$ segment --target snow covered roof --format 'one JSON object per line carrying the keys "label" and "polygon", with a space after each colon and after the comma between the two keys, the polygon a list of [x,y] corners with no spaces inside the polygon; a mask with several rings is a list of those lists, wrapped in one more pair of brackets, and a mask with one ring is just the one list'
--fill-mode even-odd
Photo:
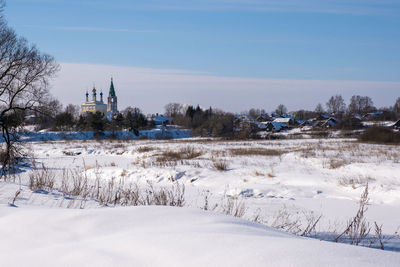
{"label": "snow covered roof", "polygon": [[288,123],[286,124],[290,123],[291,119],[292,118],[277,118],[272,122]]}
{"label": "snow covered roof", "polygon": [[394,123],[392,127],[396,128],[400,128],[400,120],[398,120],[398,121]]}

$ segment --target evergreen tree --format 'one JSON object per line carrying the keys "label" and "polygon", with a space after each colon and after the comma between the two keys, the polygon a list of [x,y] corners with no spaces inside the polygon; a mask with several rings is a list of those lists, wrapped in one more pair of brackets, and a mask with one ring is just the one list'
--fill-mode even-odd
{"label": "evergreen tree", "polygon": [[124,124],[126,128],[133,132],[138,136],[139,134],[139,130],[142,128],[147,126],[147,120],[140,110],[139,108],[127,108],[124,113],[126,113],[124,120]]}
{"label": "evergreen tree", "polygon": [[99,137],[99,136],[103,135],[105,126],[105,121],[104,116],[102,113],[98,112],[94,113],[89,113],[86,119],[87,119],[88,125],[93,132],[94,132],[95,136]]}
{"label": "evergreen tree", "polygon": [[54,124],[54,128],[57,130],[62,130],[60,131],[69,130],[74,126],[74,119],[72,114],[67,112],[63,112],[61,113],[56,115],[55,117]]}

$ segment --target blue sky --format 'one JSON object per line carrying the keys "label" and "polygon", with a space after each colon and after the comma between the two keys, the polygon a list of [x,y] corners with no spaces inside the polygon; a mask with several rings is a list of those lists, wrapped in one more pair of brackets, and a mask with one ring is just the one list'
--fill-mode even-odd
{"label": "blue sky", "polygon": [[[62,63],[87,64],[142,68],[157,70],[178,70],[200,76],[289,80],[384,82],[376,89],[388,97],[377,96],[376,105],[391,105],[400,93],[400,87],[395,87],[400,80],[400,1],[388,0],[279,0],[213,0],[150,0],[142,1],[128,0],[98,1],[82,0],[8,0],[4,14],[10,25],[20,34]],[[282,91],[282,95],[274,94],[274,103],[261,102],[249,97],[246,105],[219,105],[227,109],[236,111],[257,105],[268,110],[275,102],[286,102],[290,109],[315,107],[315,101],[325,101],[334,90],[315,89],[316,96],[308,101],[291,100],[287,98],[287,92]],[[219,103],[189,95],[183,98],[178,93],[175,98],[164,91],[166,101],[185,101],[206,106]],[[82,85],[76,84],[78,92],[96,81],[106,89],[109,77],[93,77],[87,81],[81,79]],[[372,93],[360,87],[349,87],[347,94],[344,87],[337,90],[344,95]],[[127,84],[121,90],[130,90],[128,80],[120,80],[121,84]],[[268,97],[269,86],[265,84],[262,95]],[[243,85],[242,90],[255,94],[254,90]],[[151,103],[143,104],[145,110],[152,111]],[[191,91],[194,84],[186,83],[187,90]],[[118,85],[118,73],[109,73],[114,76]],[[71,79],[82,73],[68,74]],[[296,84],[291,84],[291,90],[296,89]],[[183,87],[176,78],[177,87]],[[127,101],[124,105],[136,105]],[[162,110],[162,105],[153,109]],[[386,88],[387,82],[392,86]],[[255,90],[260,94],[260,89]]]}

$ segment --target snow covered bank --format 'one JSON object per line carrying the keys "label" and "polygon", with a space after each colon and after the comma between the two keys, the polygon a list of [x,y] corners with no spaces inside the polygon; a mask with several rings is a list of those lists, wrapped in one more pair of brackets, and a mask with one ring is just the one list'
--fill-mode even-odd
{"label": "snow covered bank", "polygon": [[0,245],[1,266],[212,266],[382,266],[397,266],[400,261],[400,254],[386,251],[333,243],[298,237],[240,219],[194,209],[152,206],[148,207],[107,208],[79,210],[40,208],[15,208],[0,206],[0,234],[2,241]]}
{"label": "snow covered bank", "polygon": [[[105,131],[103,137],[108,138],[114,135],[117,139],[125,139],[129,140],[134,139],[172,139],[187,138],[191,137],[191,131],[187,129],[169,128],[168,127],[164,129],[158,128],[150,130],[144,130],[140,131],[138,136],[132,132],[128,131],[119,131],[114,133],[110,131]],[[95,139],[94,132],[88,131],[65,131],[61,132],[45,131],[43,132],[24,132],[20,133],[20,140],[26,142],[44,141],[67,140],[86,140]]]}

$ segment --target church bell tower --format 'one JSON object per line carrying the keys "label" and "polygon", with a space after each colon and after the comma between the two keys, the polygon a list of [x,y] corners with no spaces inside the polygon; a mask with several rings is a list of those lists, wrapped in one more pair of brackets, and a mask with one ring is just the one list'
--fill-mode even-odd
{"label": "church bell tower", "polygon": [[117,98],[115,92],[113,81],[112,77],[111,79],[111,82],[108,99],[107,111],[111,113],[113,115],[118,114],[117,102]]}

